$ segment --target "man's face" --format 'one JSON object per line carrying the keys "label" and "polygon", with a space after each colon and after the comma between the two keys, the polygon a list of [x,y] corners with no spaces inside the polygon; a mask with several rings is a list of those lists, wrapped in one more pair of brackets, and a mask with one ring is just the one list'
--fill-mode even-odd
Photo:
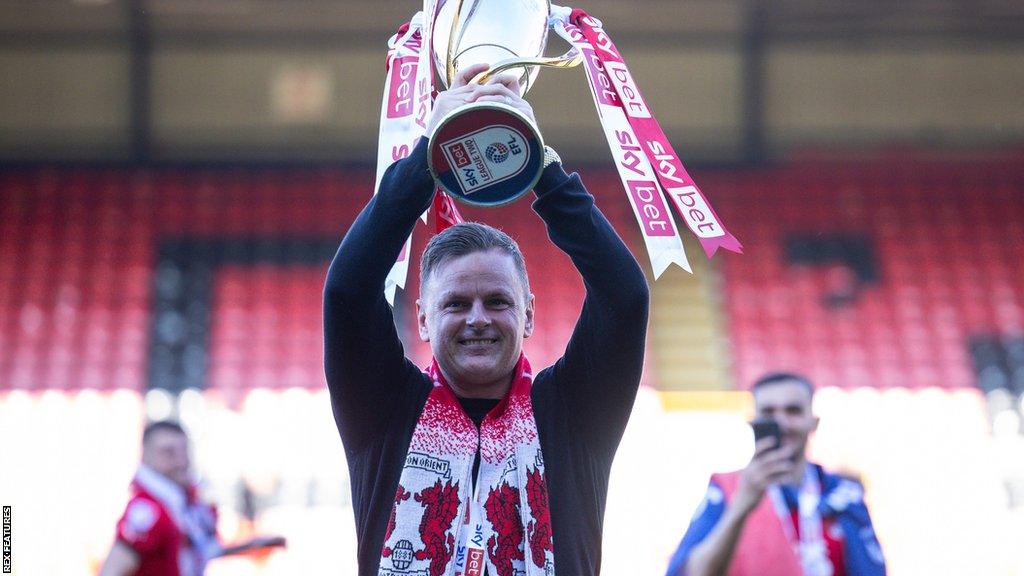
{"label": "man's face", "polygon": [[521,352],[523,339],[533,333],[533,295],[526,296],[512,257],[495,249],[484,252],[476,252],[442,262],[432,271],[417,303],[420,338],[431,343],[431,349],[444,375],[458,395],[469,398],[501,398],[507,390],[513,370]]}
{"label": "man's face", "polygon": [[754,395],[756,416],[775,420],[779,424],[782,434],[782,447],[795,447],[797,457],[804,457],[809,436],[818,426],[819,418],[812,414],[811,396],[806,387],[795,381],[784,381],[759,388]]}
{"label": "man's face", "polygon": [[152,433],[143,446],[142,460],[145,465],[176,483],[184,488],[188,488],[192,482],[189,474],[190,462],[187,437],[183,434],[170,430],[158,430]]}

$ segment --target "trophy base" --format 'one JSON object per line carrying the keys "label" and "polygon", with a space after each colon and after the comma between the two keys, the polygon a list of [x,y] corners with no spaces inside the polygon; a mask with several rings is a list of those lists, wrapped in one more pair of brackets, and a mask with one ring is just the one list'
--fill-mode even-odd
{"label": "trophy base", "polygon": [[539,131],[530,119],[512,106],[499,103],[483,102],[468,104],[454,110],[440,120],[429,142],[428,163],[431,174],[440,187],[460,202],[480,206],[499,206],[512,202],[533,189],[540,177],[543,167],[544,145]]}

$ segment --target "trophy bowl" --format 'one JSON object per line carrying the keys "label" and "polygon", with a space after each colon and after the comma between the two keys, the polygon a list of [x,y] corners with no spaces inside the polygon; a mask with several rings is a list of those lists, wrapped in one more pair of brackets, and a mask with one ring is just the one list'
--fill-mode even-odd
{"label": "trophy bowl", "polygon": [[525,94],[538,75],[539,67],[530,63],[542,58],[546,44],[551,7],[549,0],[527,0],[511,2],[507,0],[447,0],[440,3],[432,29],[432,60],[436,71],[445,87],[450,86],[458,70],[477,63],[488,63],[492,68],[485,74],[492,77],[496,65],[503,64],[502,71],[510,71],[518,75],[521,94]]}
{"label": "trophy bowl", "polygon": [[[531,119],[510,105],[493,102],[480,102],[461,106],[439,120],[429,138],[428,166],[439,186],[458,200],[472,205],[497,206],[512,202],[533,189],[541,174],[544,158],[544,144],[538,128]],[[449,87],[460,70],[477,63],[486,63],[491,67],[471,81],[479,84],[500,73],[513,73],[519,82],[520,94],[525,94],[535,81],[541,67],[567,67],[579,64],[581,60],[575,48],[561,57],[547,58],[543,56],[548,34],[551,5],[549,0],[441,0],[435,7],[431,31],[431,58],[436,72],[445,87]]]}

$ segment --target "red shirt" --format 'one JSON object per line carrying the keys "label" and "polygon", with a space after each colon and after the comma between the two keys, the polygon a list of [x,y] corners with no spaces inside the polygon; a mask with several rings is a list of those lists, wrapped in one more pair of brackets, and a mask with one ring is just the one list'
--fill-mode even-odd
{"label": "red shirt", "polygon": [[[138,554],[139,566],[132,576],[202,576],[205,560],[175,519],[168,505],[147,489],[136,479],[132,484],[133,494],[117,524],[117,539],[133,549]],[[188,498],[194,506],[204,506],[212,522],[210,526],[211,536],[215,538],[215,527],[216,511],[212,506],[195,503],[194,494],[190,491]]]}

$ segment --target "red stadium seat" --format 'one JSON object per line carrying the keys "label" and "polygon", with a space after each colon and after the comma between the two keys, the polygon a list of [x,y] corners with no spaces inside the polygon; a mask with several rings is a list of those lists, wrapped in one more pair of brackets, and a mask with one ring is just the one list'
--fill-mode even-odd
{"label": "red stadium seat", "polygon": [[[818,353],[824,351],[830,367],[821,385],[892,387],[965,387],[975,383],[967,344],[971,334],[1021,334],[1024,318],[1020,295],[1024,286],[1024,196],[1020,183],[1024,171],[1018,166],[995,162],[945,167],[885,161],[827,169],[812,164],[760,171],[755,179],[710,178],[702,183],[707,190],[724,189],[715,206],[745,244],[745,257],[723,259],[725,299],[737,381],[745,387],[765,369],[790,368],[825,376]],[[816,274],[782,263],[781,245],[789,232],[812,232],[818,229],[831,232],[840,229],[866,235],[874,242],[881,282],[865,288],[851,308],[833,311],[822,306],[823,286]],[[785,325],[798,329],[795,339]]]}
{"label": "red stadium seat", "polygon": [[[1019,163],[980,162],[949,167],[895,161],[822,165],[811,162],[760,170],[710,172],[700,178],[722,216],[745,245],[745,256],[715,258],[723,273],[722,295],[736,382],[745,387],[765,369],[803,370],[823,384],[845,387],[963,387],[975,384],[968,342],[974,334],[1020,334],[1024,324],[1024,172]],[[143,389],[147,384],[153,323],[155,270],[162,238],[245,238],[319,235],[338,240],[371,193],[373,173],[364,169],[113,170],[84,168],[11,171],[0,178],[0,383],[0,389]],[[206,385],[227,390],[323,386],[321,292],[326,262],[299,265],[265,263],[223,265],[214,272],[208,323]],[[547,365],[563,352],[584,296],[580,279],[563,273],[570,261],[548,243],[545,228],[525,201],[496,211],[461,208],[466,218],[498,223],[519,242],[527,258],[538,303],[537,330],[525,345],[536,365]],[[846,271],[792,266],[784,263],[783,242],[788,234],[841,231],[866,235],[873,242],[881,281],[865,287],[851,306],[838,309],[823,306],[825,293]],[[612,174],[604,170],[584,174],[605,214],[636,249],[635,223]],[[415,334],[414,303],[418,282],[415,262],[398,310],[407,352],[422,366],[429,357],[429,347]],[[419,225],[413,253],[419,253],[430,231]]]}

